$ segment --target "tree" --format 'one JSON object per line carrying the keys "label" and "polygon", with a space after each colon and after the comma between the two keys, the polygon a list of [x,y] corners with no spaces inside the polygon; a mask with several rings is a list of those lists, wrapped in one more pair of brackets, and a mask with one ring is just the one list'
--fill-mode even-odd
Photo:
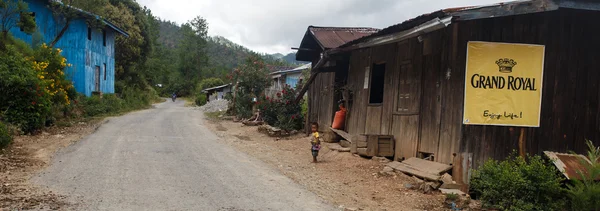
{"label": "tree", "polygon": [[178,68],[183,78],[182,87],[180,91],[183,95],[187,95],[194,90],[194,87],[203,76],[203,70],[207,68],[208,64],[208,58],[205,51],[208,25],[205,19],[198,16],[181,27],[183,35],[183,39],[178,47],[178,53],[180,60]]}
{"label": "tree", "polygon": [[226,83],[221,79],[219,78],[206,78],[201,81],[198,88],[201,90],[202,90],[213,87],[220,86]]}
{"label": "tree", "polygon": [[27,2],[26,3],[21,0],[2,0],[0,3],[0,30],[2,34],[2,40],[8,40],[8,33],[12,28],[17,26],[23,29],[25,33],[31,34],[35,32],[36,26],[35,21],[33,16],[29,15]]}

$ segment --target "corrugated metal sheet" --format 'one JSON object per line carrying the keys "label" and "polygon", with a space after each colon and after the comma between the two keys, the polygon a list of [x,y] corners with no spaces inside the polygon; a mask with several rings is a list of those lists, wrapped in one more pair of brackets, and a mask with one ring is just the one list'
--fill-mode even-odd
{"label": "corrugated metal sheet", "polygon": [[310,26],[309,30],[322,47],[326,49],[336,48],[348,42],[370,35],[380,30],[373,28],[357,27],[353,28],[335,27],[318,27]]}
{"label": "corrugated metal sheet", "polygon": [[567,179],[582,179],[580,173],[585,175],[589,174],[587,169],[591,163],[586,157],[582,155],[572,154],[566,154],[546,151],[544,153],[550,158],[558,169],[564,174]]}
{"label": "corrugated metal sheet", "polygon": [[399,24],[388,27],[376,33],[356,39],[338,47],[343,48],[367,41],[374,38],[404,31],[410,29],[433,19],[448,16],[454,17],[457,21],[489,18],[518,15],[557,10],[561,8],[565,8],[600,11],[600,2],[587,0],[521,0],[488,5],[451,8],[443,9],[432,13],[426,14],[410,19]]}

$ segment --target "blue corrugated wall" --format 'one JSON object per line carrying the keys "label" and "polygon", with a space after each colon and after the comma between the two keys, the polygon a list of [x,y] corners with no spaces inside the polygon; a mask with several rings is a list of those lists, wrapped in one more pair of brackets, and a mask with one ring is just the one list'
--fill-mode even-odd
{"label": "blue corrugated wall", "polygon": [[[67,76],[72,80],[77,91],[87,96],[91,95],[95,88],[95,70],[96,66],[100,67],[100,91],[104,93],[114,93],[115,69],[114,48],[116,32],[108,27],[105,29],[107,35],[106,42],[106,46],[103,46],[103,34],[102,30],[96,29],[92,30],[92,39],[88,41],[88,26],[85,20],[81,19],[73,21],[67,31],[55,46],[63,50],[62,54],[72,66],[66,69]],[[36,0],[25,0],[29,5],[29,10],[35,13],[35,18],[38,30],[41,34],[45,43],[50,43],[62,28],[63,24],[58,24],[52,13],[46,6],[46,1]],[[20,31],[17,26],[10,31],[13,36],[28,43],[32,43],[32,35],[28,35]],[[104,78],[106,70],[106,80]],[[106,63],[106,69],[103,67]]]}

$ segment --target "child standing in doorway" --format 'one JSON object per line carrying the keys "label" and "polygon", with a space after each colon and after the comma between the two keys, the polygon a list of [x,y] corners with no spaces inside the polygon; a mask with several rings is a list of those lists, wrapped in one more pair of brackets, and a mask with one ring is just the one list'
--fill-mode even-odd
{"label": "child standing in doorway", "polygon": [[311,150],[313,158],[313,163],[317,163],[317,159],[318,153],[321,147],[321,143],[318,131],[318,123],[314,122],[311,125],[311,130],[313,134],[313,137],[311,141]]}

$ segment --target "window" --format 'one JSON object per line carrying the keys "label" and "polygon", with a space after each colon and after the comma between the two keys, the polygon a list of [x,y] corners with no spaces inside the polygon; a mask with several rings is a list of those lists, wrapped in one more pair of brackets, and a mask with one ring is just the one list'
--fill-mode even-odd
{"label": "window", "polygon": [[370,94],[369,103],[372,104],[379,104],[383,103],[384,92],[385,70],[386,64],[384,63],[380,63],[382,64],[373,64],[372,72],[371,76],[370,85]]}
{"label": "window", "polygon": [[105,62],[104,64],[104,79],[106,82],[107,78],[107,66]]}
{"label": "window", "polygon": [[88,40],[91,40],[92,38],[92,31],[91,27],[88,27],[88,31],[87,36]]}
{"label": "window", "polygon": [[106,46],[106,37],[107,35],[106,30],[102,30],[103,34],[103,46]]}

